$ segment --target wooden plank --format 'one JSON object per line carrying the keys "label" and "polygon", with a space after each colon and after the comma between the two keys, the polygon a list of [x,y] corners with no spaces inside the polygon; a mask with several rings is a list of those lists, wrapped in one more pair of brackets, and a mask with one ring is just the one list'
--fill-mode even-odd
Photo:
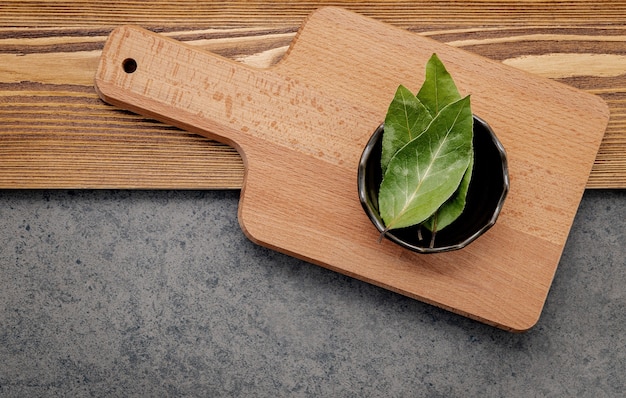
{"label": "wooden plank", "polygon": [[[508,330],[525,331],[537,322],[609,118],[608,106],[598,97],[361,16],[338,8],[324,8],[310,16],[283,60],[269,69],[253,68],[136,27],[116,28],[106,45],[96,75],[96,86],[102,98],[118,107],[167,122],[202,135],[232,144],[241,151],[247,170],[239,208],[239,221],[245,233],[254,242]],[[399,80],[415,92],[423,79],[423,66],[434,52],[444,61],[462,93],[471,94],[473,111],[489,122],[507,151],[511,188],[499,220],[491,230],[463,250],[428,256],[416,254],[387,241],[378,244],[379,232],[365,216],[356,192],[357,166],[364,147],[381,120]],[[378,56],[386,62],[369,62]]]}
{"label": "wooden plank", "polygon": [[159,0],[151,1],[149,7],[143,2],[121,0],[105,2],[84,0],[73,1],[5,0],[0,8],[0,26],[38,27],[45,26],[116,26],[121,23],[136,24],[144,26],[194,26],[217,27],[266,26],[288,26],[299,25],[310,12],[324,5],[337,5],[358,13],[406,28],[421,26],[425,27],[478,26],[562,26],[598,24],[623,26],[626,4],[622,1],[572,0],[568,1],[546,0],[474,0],[410,1],[383,0],[375,1],[258,1],[237,0],[231,1]]}
{"label": "wooden plank", "polygon": [[[247,64],[265,67],[275,64],[283,55],[305,15],[325,2],[198,2],[176,0],[165,2],[152,2],[150,8],[138,2],[63,2],[5,1],[0,6],[0,188],[140,188],[219,189],[240,188],[243,178],[243,163],[234,149],[153,121],[119,111],[101,103],[93,89],[93,78],[98,58],[105,39],[112,27],[124,23],[136,23],[199,47]],[[600,96],[610,105],[611,119],[587,184],[588,188],[626,188],[626,26],[626,2],[553,2],[549,1],[461,2],[351,2],[341,4],[348,8],[437,40],[570,85]]]}

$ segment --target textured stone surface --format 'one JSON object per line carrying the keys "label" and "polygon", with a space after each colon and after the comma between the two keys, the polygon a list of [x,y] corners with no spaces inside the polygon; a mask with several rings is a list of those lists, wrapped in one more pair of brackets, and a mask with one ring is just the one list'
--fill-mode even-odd
{"label": "textured stone surface", "polygon": [[102,191],[0,191],[0,397],[72,396],[327,396],[331,397],[576,396],[615,397],[626,391],[626,191],[586,191],[542,316],[536,327],[524,334],[510,334],[254,245],[243,236],[236,219],[238,192]]}

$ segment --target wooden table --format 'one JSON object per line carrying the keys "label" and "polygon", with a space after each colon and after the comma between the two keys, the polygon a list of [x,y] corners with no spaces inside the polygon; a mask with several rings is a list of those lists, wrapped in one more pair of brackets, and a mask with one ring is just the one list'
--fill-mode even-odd
{"label": "wooden table", "polygon": [[[236,60],[261,67],[270,66],[282,58],[301,23],[311,11],[330,2],[318,1],[197,2],[189,0],[156,1],[148,3],[121,1],[44,2],[40,1],[6,0],[0,4],[0,188],[125,188],[148,189],[237,189],[242,185],[243,167],[240,157],[232,148],[104,104],[95,93],[93,80],[100,51],[109,32],[117,25],[136,24]],[[626,1],[472,1],[425,1],[331,2],[343,7],[536,74],[554,79],[602,97],[611,108],[611,119],[587,186],[591,188],[626,188],[626,10]]]}

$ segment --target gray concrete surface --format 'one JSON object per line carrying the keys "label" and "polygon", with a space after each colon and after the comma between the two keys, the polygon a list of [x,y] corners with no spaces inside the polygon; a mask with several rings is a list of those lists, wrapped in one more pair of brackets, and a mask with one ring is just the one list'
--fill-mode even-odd
{"label": "gray concrete surface", "polygon": [[244,237],[235,218],[239,192],[101,191],[0,191],[0,397],[254,396],[261,397],[619,397],[626,392],[626,191],[586,191],[539,323],[526,334],[510,334],[254,245]]}

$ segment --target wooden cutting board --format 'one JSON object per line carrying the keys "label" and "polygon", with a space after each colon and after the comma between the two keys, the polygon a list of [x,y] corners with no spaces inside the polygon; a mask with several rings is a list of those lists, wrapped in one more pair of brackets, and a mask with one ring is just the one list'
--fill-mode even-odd
{"label": "wooden cutting board", "polygon": [[[96,76],[96,88],[103,99],[112,104],[235,146],[242,156],[246,170],[238,216],[244,233],[254,242],[512,332],[530,329],[538,320],[608,120],[608,106],[597,97],[338,8],[322,8],[309,16],[285,57],[270,69],[255,69],[133,26],[116,29],[107,40]],[[496,226],[463,250],[433,255],[416,254],[385,240],[378,244],[378,232],[362,210],[357,193],[357,165],[364,146],[382,119],[399,83],[417,91],[423,80],[425,62],[436,52],[453,75],[462,94],[471,94],[474,113],[489,122],[508,152],[511,190]]]}

